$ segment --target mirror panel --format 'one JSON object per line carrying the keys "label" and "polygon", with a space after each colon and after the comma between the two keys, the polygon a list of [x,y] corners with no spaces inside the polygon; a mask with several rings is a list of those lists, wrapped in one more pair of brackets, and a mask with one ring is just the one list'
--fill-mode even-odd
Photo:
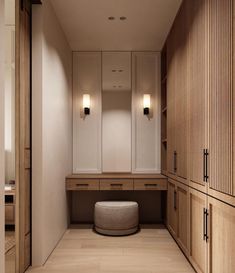
{"label": "mirror panel", "polygon": [[5,142],[5,273],[12,273],[16,271],[16,264],[15,257],[16,259],[15,238],[15,207],[16,203],[15,176],[15,0],[5,0],[5,72]]}

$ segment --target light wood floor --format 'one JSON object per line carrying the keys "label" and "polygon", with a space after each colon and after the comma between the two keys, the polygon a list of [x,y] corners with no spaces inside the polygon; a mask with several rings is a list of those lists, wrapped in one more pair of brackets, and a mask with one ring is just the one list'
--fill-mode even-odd
{"label": "light wood floor", "polygon": [[156,228],[145,228],[135,235],[124,237],[106,237],[96,234],[90,228],[82,229],[73,229],[67,230],[64,236],[44,266],[39,268],[32,268],[27,271],[29,273],[98,273],[193,273],[194,271],[166,229],[159,226]]}

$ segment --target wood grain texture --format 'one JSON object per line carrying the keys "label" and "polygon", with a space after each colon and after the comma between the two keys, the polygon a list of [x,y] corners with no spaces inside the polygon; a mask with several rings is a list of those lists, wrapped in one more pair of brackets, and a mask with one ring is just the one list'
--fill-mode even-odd
{"label": "wood grain texture", "polygon": [[235,271],[235,261],[234,257],[235,253],[235,208],[225,204],[213,198],[209,197],[208,200],[209,215],[210,221],[209,248],[208,246],[209,254],[209,273],[218,273],[222,272],[231,273]]}
{"label": "wood grain texture", "polygon": [[232,133],[233,135],[233,116],[232,116],[234,107],[232,99],[233,99],[233,54],[234,47],[233,40],[233,0],[226,0],[222,1],[218,0],[210,0],[209,11],[210,36],[209,47],[209,93],[210,103],[209,107],[210,111],[210,118],[209,122],[210,128],[210,145],[209,149],[210,157],[210,180],[209,184],[210,188],[214,189],[221,192],[232,195],[233,193],[233,151],[231,148],[233,145]]}
{"label": "wood grain texture", "polygon": [[30,82],[30,33],[31,29],[30,22],[30,1],[25,0],[22,7],[20,1],[16,1],[16,193],[17,197],[16,206],[16,264],[17,272],[24,272],[30,264],[30,242],[26,243],[28,237],[29,239],[31,231],[30,222],[31,222],[30,215],[30,191],[31,183],[30,176],[31,168],[30,164],[31,142],[30,106],[31,97]]}
{"label": "wood grain texture", "polygon": [[169,180],[168,183],[167,202],[167,220],[168,228],[175,239],[176,237],[177,239],[178,229],[178,224],[177,203],[177,191],[176,186],[173,180]]}
{"label": "wood grain texture", "polygon": [[207,247],[206,242],[203,238],[203,222],[204,216],[203,211],[207,206],[207,202],[206,195],[198,191],[191,189],[190,190],[190,245],[190,260],[198,273],[206,273],[207,271]]}
{"label": "wood grain texture", "polygon": [[133,190],[134,186],[133,183],[133,179],[101,179],[100,182],[100,190]]}
{"label": "wood grain texture", "polygon": [[122,237],[107,237],[96,234],[91,229],[85,228],[68,230],[44,266],[37,268],[30,268],[26,273],[53,273],[57,272],[64,273],[73,273],[77,272],[88,273],[194,273],[193,269],[179,249],[167,230],[163,227],[159,226],[148,226],[135,235]]}
{"label": "wood grain texture", "polygon": [[189,27],[190,27],[189,34],[189,86],[189,106],[190,112],[189,116],[190,120],[189,125],[189,155],[190,159],[189,174],[190,182],[202,185],[202,190],[206,191],[205,183],[203,180],[203,149],[207,148],[207,107],[208,98],[207,79],[207,69],[208,65],[207,58],[207,34],[208,36],[207,28],[208,26],[207,21],[208,1],[202,0],[190,1],[189,18],[190,18]]}

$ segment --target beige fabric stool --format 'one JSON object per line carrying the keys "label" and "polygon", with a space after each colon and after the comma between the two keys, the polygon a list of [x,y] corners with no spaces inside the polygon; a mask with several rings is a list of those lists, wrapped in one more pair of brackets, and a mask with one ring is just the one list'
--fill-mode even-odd
{"label": "beige fabric stool", "polygon": [[139,211],[137,202],[125,201],[103,201],[95,203],[95,214],[94,212],[95,217],[94,222],[95,220],[95,230],[99,233],[106,235],[119,236],[124,235],[128,235],[134,233],[138,230],[139,220]]}

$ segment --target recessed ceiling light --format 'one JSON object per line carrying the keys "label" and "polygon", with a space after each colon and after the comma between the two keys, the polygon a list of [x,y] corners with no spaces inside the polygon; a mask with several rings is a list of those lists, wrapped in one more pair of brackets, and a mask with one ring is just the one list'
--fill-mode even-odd
{"label": "recessed ceiling light", "polygon": [[127,18],[124,16],[122,16],[118,19],[122,20],[126,20]]}
{"label": "recessed ceiling light", "polygon": [[111,16],[107,18],[109,19],[107,20],[115,20],[115,17]]}

